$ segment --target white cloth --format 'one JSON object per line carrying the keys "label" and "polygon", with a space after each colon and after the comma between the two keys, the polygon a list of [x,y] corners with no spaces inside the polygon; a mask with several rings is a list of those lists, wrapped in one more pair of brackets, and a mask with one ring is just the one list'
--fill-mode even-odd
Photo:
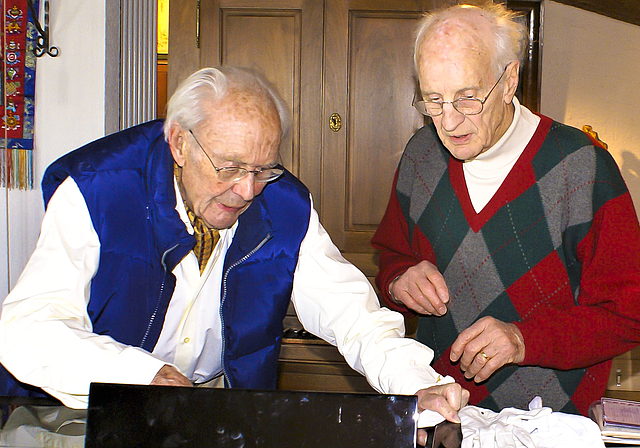
{"label": "white cloth", "polygon": [[460,448],[604,448],[599,428],[595,422],[583,416],[554,412],[550,408],[532,403],[529,411],[513,408],[506,408],[497,414],[490,410],[468,405],[459,411],[463,440]]}
{"label": "white cloth", "polygon": [[[174,364],[193,380],[209,377],[219,371],[221,337],[219,332],[207,330],[216,326],[199,320],[201,314],[218,316],[220,284],[214,266],[223,263],[224,251],[207,264],[207,287],[197,277],[197,263],[192,253],[186,257],[175,271],[178,283],[170,309],[158,343],[153,354],[120,343],[107,336],[94,334],[87,310],[91,279],[97,269],[100,245],[83,197],[73,179],[66,179],[49,202],[36,248],[13,291],[5,299],[0,317],[0,360],[19,380],[40,387],[73,409],[86,407],[90,382],[149,384],[160,368],[167,363]],[[453,381],[437,374],[430,365],[434,351],[414,340],[404,337],[404,323],[401,314],[380,307],[373,288],[363,274],[343,258],[319,222],[317,214],[312,208],[308,231],[302,243],[294,280],[292,301],[300,320],[307,330],[335,345],[354,369],[365,374],[372,387],[383,393],[411,395],[424,388]],[[218,292],[216,301],[197,300],[203,287]],[[221,235],[223,249],[230,243],[234,229],[229,229],[229,235]],[[209,344],[219,346],[214,356],[209,356]],[[443,419],[437,414],[430,412],[434,425]],[[199,340],[185,344],[185,338],[200,335]]]}
{"label": "white cloth", "polygon": [[487,151],[481,154],[472,160],[464,161],[463,170],[471,202],[476,212],[479,213],[491,199],[505,179],[532,138],[541,119],[519,103],[518,99],[513,97],[514,113],[513,121],[503,136]]}
{"label": "white cloth", "polygon": [[86,411],[73,410],[59,406],[20,406],[11,413],[0,434],[0,446],[22,448],[84,448],[86,418]]}

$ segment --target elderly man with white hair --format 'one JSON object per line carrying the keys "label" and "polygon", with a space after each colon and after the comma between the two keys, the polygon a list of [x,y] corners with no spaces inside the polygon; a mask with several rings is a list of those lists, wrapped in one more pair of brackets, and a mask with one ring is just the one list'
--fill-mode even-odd
{"label": "elderly man with white hair", "polygon": [[421,94],[414,102],[417,110],[430,117],[430,123],[416,133],[408,143],[398,168],[388,207],[372,243],[380,251],[378,285],[388,306],[409,315],[419,315],[417,338],[435,350],[434,368],[453,377],[470,392],[470,403],[497,411],[510,406],[525,409],[534,396],[541,396],[544,404],[558,411],[587,415],[589,405],[604,394],[613,357],[635,347],[640,341],[640,230],[630,194],[611,155],[581,131],[536,114],[519,104],[515,95],[519,78],[520,60],[525,48],[526,30],[514,14],[499,3],[480,6],[458,5],[427,14],[421,23],[415,46],[415,59]]}

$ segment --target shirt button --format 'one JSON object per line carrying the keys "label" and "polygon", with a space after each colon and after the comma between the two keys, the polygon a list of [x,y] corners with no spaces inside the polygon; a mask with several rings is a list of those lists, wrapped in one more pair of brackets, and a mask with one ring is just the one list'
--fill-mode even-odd
{"label": "shirt button", "polygon": [[183,342],[186,344],[190,342],[190,338],[189,337],[185,337],[187,338],[184,338]]}

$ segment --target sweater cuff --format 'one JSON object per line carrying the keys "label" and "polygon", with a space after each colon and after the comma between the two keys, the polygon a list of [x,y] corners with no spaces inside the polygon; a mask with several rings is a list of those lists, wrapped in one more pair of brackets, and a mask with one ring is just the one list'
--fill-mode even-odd
{"label": "sweater cuff", "polygon": [[543,358],[545,358],[545,352],[548,353],[549,348],[547,339],[543,330],[533,323],[519,322],[513,322],[519,329],[523,338],[525,349],[525,355],[524,360],[519,364],[525,366],[538,366],[543,365]]}

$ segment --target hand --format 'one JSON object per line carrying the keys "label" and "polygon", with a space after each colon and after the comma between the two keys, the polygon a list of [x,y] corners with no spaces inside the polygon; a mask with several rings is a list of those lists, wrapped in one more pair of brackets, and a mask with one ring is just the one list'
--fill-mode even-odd
{"label": "hand", "polygon": [[408,308],[421,314],[441,316],[447,312],[446,304],[449,302],[449,292],[444,278],[435,265],[425,260],[409,269],[390,285],[391,299],[403,304]]}
{"label": "hand", "polygon": [[487,379],[497,370],[505,364],[518,363],[523,362],[525,355],[525,347],[523,337],[518,327],[511,323],[506,323],[489,316],[482,318],[460,333],[458,337],[451,346],[450,357],[452,362],[460,361],[460,365],[465,377],[479,383]]}
{"label": "hand", "polygon": [[191,381],[185,376],[176,368],[170,365],[164,365],[158,372],[150,384],[152,385],[169,386],[186,386],[191,387],[192,385]]}
{"label": "hand", "polygon": [[[469,392],[456,383],[450,383],[445,385],[435,386],[421,390],[416,393],[418,397],[418,406],[419,412],[428,409],[437,412],[450,421],[456,423],[461,423],[457,411],[467,404],[469,399]],[[426,431],[418,430],[418,444],[422,446],[426,445]]]}

